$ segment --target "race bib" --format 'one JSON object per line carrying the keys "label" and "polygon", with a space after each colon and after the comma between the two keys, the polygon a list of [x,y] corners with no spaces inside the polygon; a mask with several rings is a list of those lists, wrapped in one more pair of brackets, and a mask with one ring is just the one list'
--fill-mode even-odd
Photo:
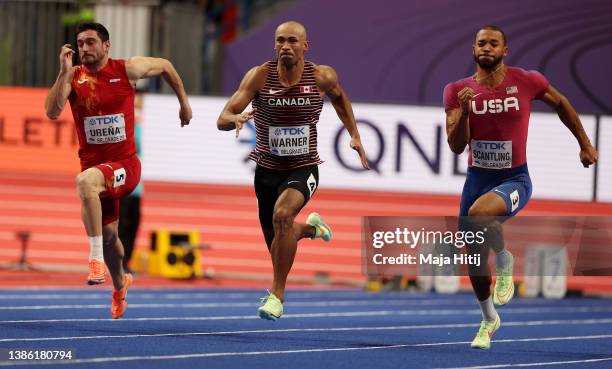
{"label": "race bib", "polygon": [[293,156],[307,154],[309,153],[309,135],[310,131],[307,125],[301,126],[292,126],[288,127],[272,126],[269,127],[269,145],[270,153],[279,156]]}
{"label": "race bib", "polygon": [[124,114],[113,114],[109,115],[85,117],[84,122],[84,128],[87,144],[108,144],[121,142],[126,140],[125,123]]}
{"label": "race bib", "polygon": [[126,181],[126,172],[125,168],[120,168],[116,170],[114,170],[114,181],[113,188],[116,188],[125,185]]}
{"label": "race bib", "polygon": [[504,169],[512,167],[512,141],[487,141],[475,140],[471,140],[472,161],[472,165],[477,167],[491,169]]}

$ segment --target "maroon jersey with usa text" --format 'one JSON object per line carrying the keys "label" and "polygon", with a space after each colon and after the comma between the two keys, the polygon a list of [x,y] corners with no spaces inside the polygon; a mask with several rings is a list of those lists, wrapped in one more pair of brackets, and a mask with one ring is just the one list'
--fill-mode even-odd
{"label": "maroon jersey with usa text", "polygon": [[102,163],[115,162],[126,159],[136,154],[136,148],[134,136],[134,106],[135,90],[128,77],[125,67],[125,60],[108,59],[107,64],[97,73],[90,72],[84,65],[76,66],[71,83],[72,90],[69,99],[79,143],[79,155],[81,166],[83,170]]}
{"label": "maroon jersey with usa text", "polygon": [[518,167],[527,162],[526,153],[529,119],[533,100],[541,97],[546,91],[549,84],[545,77],[536,71],[526,71],[520,68],[508,67],[506,76],[501,84],[493,89],[479,85],[473,77],[465,78],[449,84],[445,87],[443,98],[446,111],[461,108],[457,93],[466,87],[470,87],[475,93],[469,105],[469,130],[470,134],[468,166],[490,169],[506,169]]}

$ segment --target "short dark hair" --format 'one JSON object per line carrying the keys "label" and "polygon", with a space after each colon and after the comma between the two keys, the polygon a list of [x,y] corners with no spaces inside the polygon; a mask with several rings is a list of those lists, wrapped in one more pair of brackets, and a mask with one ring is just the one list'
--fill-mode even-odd
{"label": "short dark hair", "polygon": [[76,35],[80,34],[82,32],[89,30],[95,30],[97,33],[102,42],[105,42],[109,40],[109,33],[108,31],[102,24],[94,22],[86,22],[78,25],[76,29]]}
{"label": "short dark hair", "polygon": [[501,33],[504,44],[505,45],[507,45],[507,41],[506,36],[503,30],[499,27],[495,25],[486,25],[478,29],[477,33],[476,31],[475,39],[478,32],[480,32],[482,30],[489,30],[496,31]]}

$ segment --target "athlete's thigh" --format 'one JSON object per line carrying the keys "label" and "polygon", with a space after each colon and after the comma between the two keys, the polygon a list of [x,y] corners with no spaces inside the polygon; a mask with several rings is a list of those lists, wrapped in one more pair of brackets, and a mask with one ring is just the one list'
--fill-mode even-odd
{"label": "athlete's thigh", "polygon": [[103,197],[120,198],[131,193],[139,183],[141,176],[141,167],[140,160],[135,155],[127,159],[113,162],[102,163],[93,167],[101,171],[104,176],[105,186]]}
{"label": "athlete's thigh", "polygon": [[102,222],[104,226],[118,220],[120,212],[120,198],[127,195],[132,192],[139,182],[141,174],[141,165],[139,159],[135,155],[130,158],[114,162],[103,163],[94,167],[103,173],[105,181],[105,191],[100,194],[102,209]]}
{"label": "athlete's thigh", "polygon": [[77,182],[85,183],[98,193],[103,193],[106,189],[105,182],[106,182],[104,173],[99,168],[91,167],[84,170],[78,174],[77,178]]}
{"label": "athlete's thigh", "polygon": [[513,216],[515,215],[526,206],[531,197],[532,189],[530,180],[528,176],[522,175],[511,179],[493,188],[489,193],[494,193],[502,199],[504,203],[506,211],[504,215],[509,216]]}
{"label": "athlete's thigh", "polygon": [[306,202],[303,194],[299,191],[294,188],[285,188],[278,197],[274,206],[274,212],[277,213],[281,209],[287,212],[291,215],[296,216],[302,208]]}
{"label": "athlete's thigh", "polygon": [[280,171],[275,171],[258,166],[257,166],[255,171],[254,184],[258,205],[259,218],[262,229],[267,230],[274,228],[272,220],[274,207],[279,195],[279,187],[283,182],[286,177],[286,174]]}
{"label": "athlete's thigh", "polygon": [[[302,195],[301,197],[302,200],[297,211],[301,210],[301,208],[307,204],[314,194],[318,187],[319,181],[318,165],[311,165],[309,166],[301,167],[294,170],[291,173],[282,183],[279,188],[279,194],[285,194],[286,200],[283,201],[291,201],[292,205],[301,198],[295,193],[293,192],[287,192],[288,189],[292,189]],[[279,199],[281,200],[282,195]]]}
{"label": "athlete's thigh", "polygon": [[507,215],[507,207],[504,199],[498,193],[493,191],[490,191],[485,193],[478,197],[470,207],[468,211],[468,215],[474,216],[502,216]]}

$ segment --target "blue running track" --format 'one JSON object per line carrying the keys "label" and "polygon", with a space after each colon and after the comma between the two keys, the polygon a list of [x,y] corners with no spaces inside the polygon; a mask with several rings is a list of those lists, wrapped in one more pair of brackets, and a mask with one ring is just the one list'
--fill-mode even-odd
{"label": "blue running track", "polygon": [[553,368],[612,368],[612,299],[580,298],[559,300],[517,299],[499,310],[503,325],[495,335],[491,351],[471,350],[469,343],[477,331],[481,316],[472,294],[445,295],[398,293],[371,294],[356,290],[295,290],[288,293],[284,316],[276,323],[256,318],[256,308],[265,291],[243,290],[129,290],[129,309],[121,320],[110,319],[110,291],[98,288],[84,290],[0,290],[0,351],[23,349],[72,350],[74,359],[67,361],[0,361],[0,365],[39,368],[144,368],[151,369],[174,368],[291,368],[358,369],[381,368],[504,368],[518,367]]}

